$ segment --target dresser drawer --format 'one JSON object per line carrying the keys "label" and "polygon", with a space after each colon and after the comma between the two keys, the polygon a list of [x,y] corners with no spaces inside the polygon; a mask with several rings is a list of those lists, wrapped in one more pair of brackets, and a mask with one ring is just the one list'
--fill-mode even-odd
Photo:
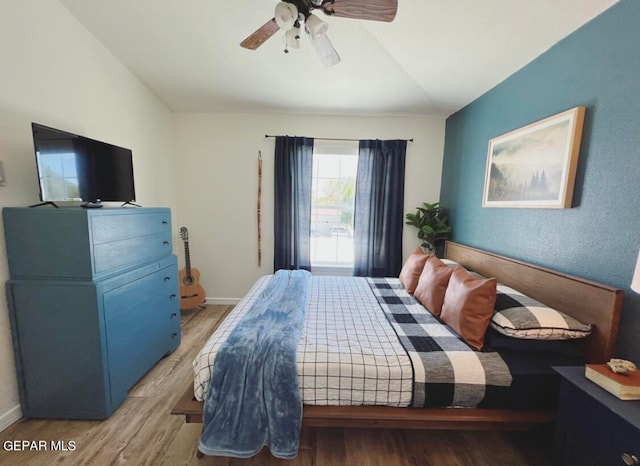
{"label": "dresser drawer", "polygon": [[177,271],[175,265],[151,272],[141,277],[136,277],[131,281],[111,289],[103,293],[104,315],[106,323],[122,314],[131,313],[134,308],[149,306],[164,306],[166,302],[171,306],[179,306],[177,279]]}
{"label": "dresser drawer", "polygon": [[94,271],[95,275],[99,275],[127,267],[157,259],[172,254],[171,232],[165,232],[147,236],[142,236],[99,244],[95,245],[93,250],[94,258]]}
{"label": "dresser drawer", "polygon": [[112,396],[118,398],[134,385],[162,356],[170,351],[170,343],[173,337],[169,332],[165,332],[167,325],[156,316],[145,312],[143,308],[135,308],[130,315],[124,315],[108,323],[106,332],[108,344],[109,373]]}
{"label": "dresser drawer", "polygon": [[133,214],[125,216],[119,215],[107,215],[91,217],[91,226],[92,238],[94,245],[107,242],[121,240],[140,236],[167,233],[171,233],[170,213],[168,212],[157,212]]}

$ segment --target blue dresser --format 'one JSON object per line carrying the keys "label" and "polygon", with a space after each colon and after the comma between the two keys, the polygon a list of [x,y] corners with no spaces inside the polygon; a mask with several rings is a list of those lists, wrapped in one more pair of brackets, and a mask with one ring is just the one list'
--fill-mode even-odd
{"label": "blue dresser", "polygon": [[172,252],[171,212],[166,208],[110,208],[94,209],[70,208],[4,208],[3,216],[10,277],[7,290],[23,415],[32,418],[105,419],[126,399],[128,389],[165,355],[175,350],[180,343],[180,320],[176,257]]}

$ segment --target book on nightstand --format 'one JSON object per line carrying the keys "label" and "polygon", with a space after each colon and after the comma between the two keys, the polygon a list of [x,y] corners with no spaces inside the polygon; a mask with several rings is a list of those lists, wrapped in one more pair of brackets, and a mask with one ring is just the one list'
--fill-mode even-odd
{"label": "book on nightstand", "polygon": [[585,377],[622,400],[640,400],[640,369],[626,375],[614,373],[606,364],[587,364],[585,368]]}

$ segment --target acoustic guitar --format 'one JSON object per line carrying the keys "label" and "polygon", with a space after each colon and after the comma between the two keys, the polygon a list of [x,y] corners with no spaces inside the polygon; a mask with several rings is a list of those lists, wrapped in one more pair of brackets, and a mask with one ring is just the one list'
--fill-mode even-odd
{"label": "acoustic guitar", "polygon": [[188,231],[186,227],[180,227],[180,235],[184,243],[185,253],[185,267],[179,271],[180,295],[180,310],[192,309],[201,305],[205,300],[205,291],[199,283],[200,273],[198,269],[191,267],[190,259]]}

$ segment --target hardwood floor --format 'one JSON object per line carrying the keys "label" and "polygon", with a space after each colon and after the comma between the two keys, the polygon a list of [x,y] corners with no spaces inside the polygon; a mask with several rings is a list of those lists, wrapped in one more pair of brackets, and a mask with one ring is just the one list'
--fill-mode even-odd
{"label": "hardwood floor", "polygon": [[[540,466],[550,464],[551,442],[551,432],[525,432],[503,433],[498,432],[385,430],[371,429],[303,429],[298,457],[294,460],[281,460],[273,458],[266,449],[254,458],[244,460],[229,458],[206,457],[200,460],[195,457],[195,447],[202,425],[184,423],[182,418],[170,414],[171,408],[192,376],[191,361],[216,326],[232,307],[228,306],[209,306],[202,310],[190,311],[182,315],[182,343],[176,351],[162,360],[132,388],[126,401],[109,419],[102,421],[21,420],[0,433],[0,464],[26,466],[53,465],[150,465],[247,466],[251,465],[326,466],[346,465],[353,466],[448,466],[467,465],[506,466],[523,465]],[[6,451],[5,441],[44,441],[49,447],[47,451]],[[74,451],[50,451],[50,441],[64,441],[67,448],[75,441]]]}

